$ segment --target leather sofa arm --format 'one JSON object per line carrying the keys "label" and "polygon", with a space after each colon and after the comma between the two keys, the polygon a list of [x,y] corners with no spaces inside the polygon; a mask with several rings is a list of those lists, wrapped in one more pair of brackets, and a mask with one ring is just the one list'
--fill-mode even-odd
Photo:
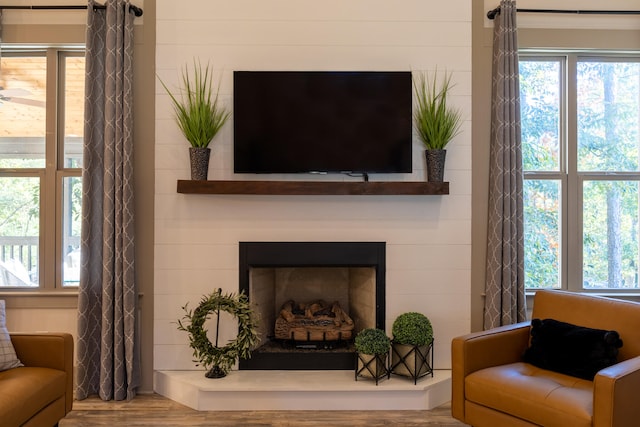
{"label": "leather sofa arm", "polygon": [[45,332],[43,333],[10,333],[11,339],[16,352],[17,356],[24,365],[30,367],[42,367],[55,369],[65,371],[66,377],[65,393],[67,397],[65,404],[67,413],[71,410],[73,401],[73,380],[74,344],[72,335],[68,333]]}
{"label": "leather sofa arm", "polygon": [[66,371],[72,370],[73,362],[73,339],[70,333],[62,333],[47,332],[45,333],[10,333],[12,342],[18,357],[25,366],[36,367],[44,367]]}
{"label": "leather sofa arm", "polygon": [[458,419],[464,421],[464,404],[465,400],[464,381],[466,376],[471,373],[485,368],[517,362],[522,360],[522,356],[529,344],[530,328],[530,322],[522,322],[517,324],[500,327],[485,331],[473,333],[463,336],[454,338],[452,342],[452,399],[451,403],[453,416]]}
{"label": "leather sofa arm", "polygon": [[452,363],[463,367],[462,372],[464,376],[481,369],[522,361],[522,356],[529,344],[530,324],[529,321],[511,325],[500,327],[485,331],[473,333],[463,336],[454,338],[452,342]]}
{"label": "leather sofa arm", "polygon": [[637,403],[637,394],[640,389],[640,356],[638,356],[601,370],[594,378],[594,402],[593,427],[632,427],[637,426],[640,419],[640,407]]}

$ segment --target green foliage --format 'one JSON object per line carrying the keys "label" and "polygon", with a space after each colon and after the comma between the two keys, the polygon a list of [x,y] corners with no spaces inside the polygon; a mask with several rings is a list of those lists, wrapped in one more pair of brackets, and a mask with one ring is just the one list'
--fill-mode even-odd
{"label": "green foliage", "polygon": [[[555,58],[545,59],[536,58],[520,60],[520,79],[523,165],[526,174],[537,173],[535,177],[525,180],[525,285],[529,288],[560,287],[561,272],[563,216],[573,211],[562,205],[562,193],[575,194],[583,204],[576,217],[566,217],[564,221],[581,223],[581,234],[574,236],[582,241],[582,254],[583,286],[588,289],[623,287],[638,288],[639,189],[637,181],[626,177],[624,173],[634,174],[640,169],[639,145],[640,135],[640,64],[633,61],[579,61],[576,65],[576,136],[577,158],[562,158],[561,153],[565,141],[560,123],[564,99],[561,93],[562,86],[561,61]],[[562,178],[567,164],[576,164],[580,188],[568,188]]]}
{"label": "green foliage", "polygon": [[419,137],[427,149],[442,149],[459,133],[462,122],[462,116],[460,110],[448,106],[448,98],[450,91],[453,86],[451,82],[451,74],[446,74],[439,86],[437,72],[434,72],[433,77],[423,73],[414,78],[414,91],[417,103],[414,113],[414,124]]}
{"label": "green foliage", "polygon": [[585,61],[577,64],[578,116],[578,168],[583,171],[638,171],[638,133],[640,129],[638,117],[638,104],[640,65],[632,62],[628,63],[591,62]]}
{"label": "green foliage", "polygon": [[71,207],[72,209],[72,235],[77,236],[81,236],[82,212],[82,178],[72,179],[72,193],[71,197],[72,203]]}
{"label": "green foliage", "polygon": [[40,215],[40,192],[39,179],[32,177],[0,177],[0,235],[4,236],[19,237],[30,237],[39,235]]}
{"label": "green foliage", "polygon": [[559,170],[559,156],[560,108],[561,104],[560,89],[560,64],[556,61],[520,61],[520,68],[521,77],[520,82],[522,138],[523,169],[529,171],[550,171]]}
{"label": "green foliage", "polygon": [[428,345],[433,339],[433,330],[430,320],[423,314],[415,312],[408,312],[400,315],[395,319],[392,328],[392,334],[394,342],[401,344],[420,346]]}
{"label": "green foliage", "polygon": [[[242,292],[238,295],[232,294],[223,294],[219,290],[203,297],[199,306],[195,310],[188,309],[187,305],[183,306],[185,314],[182,319],[178,320],[178,330],[188,332],[190,345],[193,350],[194,362],[202,364],[206,368],[217,367],[226,374],[232,367],[238,357],[247,358],[251,357],[251,350],[258,341],[257,330],[257,322],[249,304],[248,298]],[[237,319],[239,326],[239,333],[235,340],[222,347],[217,347],[209,340],[204,324],[212,314],[214,314],[219,310],[233,314]]]}
{"label": "green foliage", "polygon": [[390,339],[388,338],[383,330],[372,328],[362,329],[356,336],[355,341],[355,348],[359,353],[372,355],[388,353],[391,347]]}
{"label": "green foliage", "polygon": [[541,179],[537,180],[532,179],[524,181],[524,224],[525,254],[525,286],[539,288],[556,288],[560,286],[560,250],[561,246],[560,237],[560,186],[557,181]]}
{"label": "green foliage", "polygon": [[21,263],[33,283],[37,283],[38,279],[39,243],[38,239],[40,232],[40,179],[36,177],[18,176],[5,176],[0,178],[0,234],[3,238],[5,245],[0,252],[0,261]]}
{"label": "green foliage", "polygon": [[[560,82],[560,63],[555,60],[522,60],[520,64],[520,82],[523,167],[525,171],[560,171],[560,109],[561,105]],[[525,286],[535,288],[556,288],[560,286],[560,237],[560,190],[558,181],[546,179],[527,179],[524,183],[524,192]]]}
{"label": "green foliage", "polygon": [[193,147],[206,148],[229,118],[230,112],[219,102],[219,87],[214,94],[213,83],[213,74],[209,64],[203,68],[199,61],[194,60],[193,75],[191,75],[187,66],[183,69],[181,94],[179,97],[173,94],[161,79],[159,79],[162,85],[171,98],[176,116],[177,124],[185,137]]}
{"label": "green foliage", "polygon": [[[637,181],[598,180],[584,182],[584,203],[583,226],[584,230],[583,249],[583,285],[588,289],[607,287],[612,288],[637,287],[638,231],[638,201],[639,190]],[[604,236],[604,243],[595,236]]]}

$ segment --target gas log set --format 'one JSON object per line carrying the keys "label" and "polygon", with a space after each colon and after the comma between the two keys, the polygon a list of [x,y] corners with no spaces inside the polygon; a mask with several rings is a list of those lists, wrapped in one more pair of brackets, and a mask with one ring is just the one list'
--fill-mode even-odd
{"label": "gas log set", "polygon": [[354,323],[347,313],[343,310],[337,301],[330,304],[322,300],[315,301],[308,303],[296,303],[292,299],[283,304],[275,323],[275,340],[302,342],[326,342],[351,340],[353,335]]}

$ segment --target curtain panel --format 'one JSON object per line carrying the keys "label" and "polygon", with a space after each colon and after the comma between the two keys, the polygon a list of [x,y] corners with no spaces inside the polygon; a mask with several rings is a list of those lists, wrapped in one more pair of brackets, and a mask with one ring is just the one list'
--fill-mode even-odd
{"label": "curtain panel", "polygon": [[515,0],[502,0],[500,4],[500,14],[494,19],[492,110],[491,125],[488,230],[484,319],[484,329],[511,324],[526,320],[526,303],[524,289],[524,236],[523,213],[523,180],[521,140],[518,49]]}
{"label": "curtain panel", "polygon": [[1,46],[2,44],[2,25],[3,15],[3,11],[4,10],[0,9],[0,72],[1,70],[2,49]]}
{"label": "curtain panel", "polygon": [[134,227],[132,86],[133,76],[133,13],[129,11],[129,2],[124,0],[107,0],[105,9],[94,9],[95,1],[89,0],[86,43],[85,126],[82,181],[83,190],[81,250],[82,255],[79,291],[77,355],[78,361],[76,398],[81,399],[97,394],[104,400],[121,400],[133,398],[139,383],[140,370],[137,328],[137,290],[134,271]]}

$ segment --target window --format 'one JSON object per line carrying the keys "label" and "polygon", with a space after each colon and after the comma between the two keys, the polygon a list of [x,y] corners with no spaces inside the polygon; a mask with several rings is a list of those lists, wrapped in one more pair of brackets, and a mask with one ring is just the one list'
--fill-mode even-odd
{"label": "window", "polygon": [[4,44],[0,68],[0,289],[52,289],[77,286],[79,278],[81,207],[81,179],[84,102],[84,51],[75,49],[36,49],[12,48]]}
{"label": "window", "polygon": [[579,291],[609,292],[640,291],[639,281],[640,175],[640,56],[572,52],[554,55],[525,53],[520,55],[520,75],[524,180],[525,228],[525,285],[528,289],[557,288]]}

